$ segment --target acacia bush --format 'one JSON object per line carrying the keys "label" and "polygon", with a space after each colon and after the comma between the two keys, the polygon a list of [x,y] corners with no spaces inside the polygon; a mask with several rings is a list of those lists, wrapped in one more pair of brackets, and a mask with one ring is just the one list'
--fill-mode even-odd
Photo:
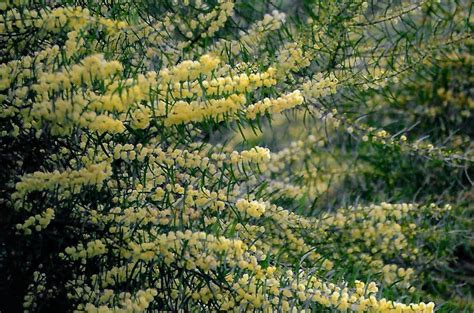
{"label": "acacia bush", "polygon": [[67,312],[218,311],[411,312],[472,312],[473,262],[472,184],[473,80],[472,1],[284,0],[190,0],[130,1],[93,0],[15,1],[0,2],[1,204],[0,295],[2,312]]}

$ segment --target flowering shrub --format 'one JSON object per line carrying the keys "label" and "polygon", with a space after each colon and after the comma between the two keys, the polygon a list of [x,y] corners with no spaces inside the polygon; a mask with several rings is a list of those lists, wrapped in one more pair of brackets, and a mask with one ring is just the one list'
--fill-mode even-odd
{"label": "flowering shrub", "polygon": [[421,312],[471,310],[467,267],[472,266],[471,180],[472,150],[472,4],[468,1],[328,1],[165,0],[161,1],[57,1],[1,1],[0,6],[0,76],[2,192],[1,292],[5,311],[47,312],[263,311]]}

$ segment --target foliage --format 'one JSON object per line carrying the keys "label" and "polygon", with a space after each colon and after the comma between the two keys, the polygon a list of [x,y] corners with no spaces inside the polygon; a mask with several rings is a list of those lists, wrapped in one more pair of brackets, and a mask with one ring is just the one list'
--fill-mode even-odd
{"label": "foliage", "polygon": [[132,1],[87,0],[21,1],[0,2],[0,112],[2,229],[0,257],[2,310],[101,312],[182,311],[283,311],[434,312],[456,312],[473,310],[472,194],[473,76],[471,1],[330,1],[150,0]]}

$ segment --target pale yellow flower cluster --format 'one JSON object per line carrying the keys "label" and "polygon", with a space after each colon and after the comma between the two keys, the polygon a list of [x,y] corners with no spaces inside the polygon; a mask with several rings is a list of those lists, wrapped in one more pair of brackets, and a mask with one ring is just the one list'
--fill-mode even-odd
{"label": "pale yellow flower cluster", "polygon": [[283,111],[300,105],[303,103],[304,99],[299,89],[275,99],[270,98],[266,98],[249,106],[246,110],[246,117],[250,119],[255,119],[257,116],[266,114],[279,113]]}
{"label": "pale yellow flower cluster", "polygon": [[302,86],[302,91],[305,98],[309,100],[317,99],[328,95],[335,94],[337,90],[338,83],[338,79],[334,75],[330,75],[326,78],[320,73],[318,73],[315,78],[306,82]]}
{"label": "pale yellow flower cluster", "polygon": [[[80,312],[95,313],[119,313],[140,312],[144,312],[148,308],[150,304],[157,295],[158,291],[152,288],[144,290],[139,290],[136,294],[132,295],[128,293],[124,293],[119,296],[120,300],[119,306],[111,307],[106,304],[101,305],[97,306],[92,303],[88,303],[84,305],[79,305],[76,310]],[[101,303],[106,303],[113,299],[113,290],[107,290],[110,292],[105,292],[100,298]]]}
{"label": "pale yellow flower cluster", "polygon": [[[165,119],[165,126],[167,126],[192,122],[199,122],[203,121],[207,118],[213,118],[217,121],[223,121],[230,114],[234,113],[245,104],[246,98],[242,95],[233,94],[226,98],[208,100],[208,103],[204,102],[193,101],[189,103],[184,101],[179,101],[174,104],[168,115]],[[161,107],[160,110],[165,111],[166,107]]]}
{"label": "pale yellow flower cluster", "polygon": [[[111,174],[110,164],[104,162],[97,164],[91,164],[80,170],[68,170],[61,172],[57,170],[53,172],[37,172],[23,176],[20,181],[16,184],[16,190],[12,195],[12,199],[16,201],[19,204],[23,201],[25,196],[34,191],[56,191],[59,197],[67,197],[75,193],[79,192],[82,187],[86,185],[101,186],[106,178],[108,178]],[[18,206],[18,208],[27,209],[31,209],[24,206]]]}
{"label": "pale yellow flower cluster", "polygon": [[32,234],[32,228],[36,231],[40,231],[46,228],[54,218],[55,214],[54,215],[54,210],[51,208],[49,208],[41,214],[37,214],[34,216],[30,216],[24,223],[16,225],[16,229],[19,230],[23,231],[26,235],[28,235]]}
{"label": "pale yellow flower cluster", "polygon": [[252,201],[250,202],[244,199],[239,199],[236,203],[236,207],[239,211],[252,217],[257,218],[261,216],[265,211],[265,204],[260,203],[256,201]]}

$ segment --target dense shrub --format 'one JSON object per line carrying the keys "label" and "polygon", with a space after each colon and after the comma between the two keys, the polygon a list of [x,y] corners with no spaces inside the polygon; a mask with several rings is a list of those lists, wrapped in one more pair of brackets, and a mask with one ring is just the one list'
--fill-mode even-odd
{"label": "dense shrub", "polygon": [[472,206],[473,65],[471,1],[323,1],[164,0],[158,1],[59,1],[2,1],[0,5],[1,201],[2,211],[0,251],[2,311],[54,312],[225,311],[288,311],[429,312],[436,311],[473,311]]}

